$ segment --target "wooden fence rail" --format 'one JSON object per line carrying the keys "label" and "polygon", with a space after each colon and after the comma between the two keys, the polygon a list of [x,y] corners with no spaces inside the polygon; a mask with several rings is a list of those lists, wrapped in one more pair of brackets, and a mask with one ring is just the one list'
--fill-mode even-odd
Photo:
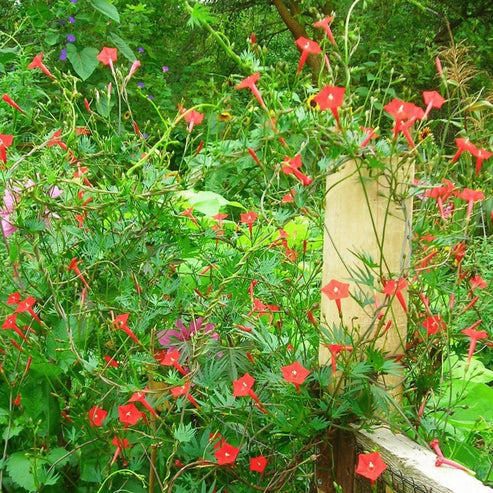
{"label": "wooden fence rail", "polygon": [[[362,451],[367,452],[378,450],[392,473],[386,476],[394,476],[394,485],[391,477],[389,482],[392,488],[386,490],[398,493],[493,493],[493,489],[486,486],[470,474],[446,465],[435,467],[436,455],[430,450],[416,443],[406,436],[395,434],[385,427],[380,427],[371,432],[361,431],[355,431],[356,444]],[[364,493],[356,488],[353,493]]]}

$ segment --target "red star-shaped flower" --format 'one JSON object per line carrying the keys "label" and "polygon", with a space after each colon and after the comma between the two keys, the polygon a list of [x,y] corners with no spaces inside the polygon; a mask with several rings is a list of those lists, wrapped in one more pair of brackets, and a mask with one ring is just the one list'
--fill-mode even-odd
{"label": "red star-shaped flower", "polygon": [[334,18],[329,16],[314,23],[314,27],[318,27],[323,29],[333,45],[337,44],[336,43],[330,28],[330,24]]}
{"label": "red star-shaped flower", "polygon": [[125,426],[126,428],[129,425],[134,425],[144,416],[142,412],[138,410],[136,406],[133,403],[125,405],[119,406],[118,411],[119,409],[119,420],[126,425]]}
{"label": "red star-shaped flower", "polygon": [[298,362],[295,362],[290,365],[282,367],[281,370],[285,381],[292,383],[295,385],[297,391],[299,392],[299,386],[304,382],[306,378],[311,372],[305,368]]}
{"label": "red star-shaped flower", "polygon": [[38,68],[46,75],[51,78],[54,78],[53,74],[49,71],[42,61],[43,59],[44,53],[42,53],[36,56],[35,56],[31,63],[26,67],[29,69]]}
{"label": "red star-shaped flower", "polygon": [[257,406],[262,412],[266,413],[266,411],[261,405],[260,401],[255,393],[252,388],[255,380],[252,376],[247,373],[244,376],[234,381],[233,384],[234,389],[233,392],[233,396],[237,397],[242,396],[250,396],[255,402]]}
{"label": "red star-shaped flower", "polygon": [[243,224],[247,224],[249,228],[250,236],[252,233],[252,228],[253,224],[257,218],[257,214],[253,211],[249,211],[249,212],[240,214],[240,222]]}
{"label": "red star-shaped flower", "polygon": [[220,448],[218,448],[214,454],[217,460],[218,465],[234,464],[239,453],[240,449],[231,445],[226,442],[224,442]]}
{"label": "red star-shaped flower", "polygon": [[439,331],[442,331],[446,329],[445,323],[439,315],[429,315],[422,324],[427,331],[428,336],[433,335]]}
{"label": "red star-shaped flower", "polygon": [[308,56],[312,54],[318,54],[323,52],[317,42],[308,39],[304,37],[301,37],[296,40],[296,44],[300,50],[302,50],[301,56],[299,62],[297,73],[300,73],[305,63]]}
{"label": "red star-shaped flower", "polygon": [[321,289],[322,293],[326,295],[329,299],[335,301],[340,315],[342,312],[341,303],[341,299],[349,297],[349,283],[343,283],[334,279],[333,278],[330,282]]}
{"label": "red star-shaped flower", "polygon": [[360,454],[358,458],[358,464],[356,469],[356,473],[361,475],[371,480],[372,485],[377,479],[387,468],[387,466],[381,457],[379,452],[373,452],[375,453],[364,454]]}
{"label": "red star-shaped flower", "polygon": [[262,455],[252,458],[250,458],[250,470],[256,472],[261,473],[264,471],[267,464],[267,458]]}
{"label": "red star-shaped flower", "polygon": [[345,92],[345,88],[327,85],[313,98],[313,102],[317,103],[321,110],[330,109],[336,119],[338,126],[340,123],[338,112],[338,108],[342,106]]}
{"label": "red star-shaped flower", "polygon": [[237,90],[246,88],[250,89],[252,93],[259,103],[264,110],[266,107],[261,95],[256,85],[261,73],[257,72],[242,80],[235,88]]}
{"label": "red star-shaped flower", "polygon": [[0,134],[0,159],[5,165],[7,161],[6,148],[8,147],[12,144],[13,140],[13,136],[12,135],[8,135]]}
{"label": "red star-shaped flower", "polygon": [[331,360],[332,372],[333,376],[336,372],[337,366],[337,358],[338,354],[342,351],[351,351],[354,349],[350,346],[346,346],[339,344],[325,344],[331,354]]}
{"label": "red star-shaped flower", "polygon": [[172,366],[185,376],[187,374],[186,370],[179,364],[180,353],[177,349],[173,350],[169,349],[159,363],[164,366]]}
{"label": "red star-shaped flower", "polygon": [[174,387],[170,389],[171,392],[174,398],[177,398],[181,396],[186,395],[188,400],[197,408],[199,407],[198,404],[193,397],[189,394],[190,382],[187,382],[183,385]]}
{"label": "red star-shaped flower", "polygon": [[382,293],[388,296],[396,296],[404,311],[407,313],[407,306],[403,295],[402,290],[406,288],[407,282],[405,278],[401,278],[397,280],[390,280],[386,281]]}
{"label": "red star-shaped flower", "polygon": [[104,420],[105,420],[108,413],[107,411],[95,405],[90,410],[88,414],[89,414],[89,419],[91,427],[92,426],[96,426],[97,427],[102,426]]}
{"label": "red star-shaped flower", "polygon": [[113,66],[113,61],[114,63],[117,59],[117,48],[103,47],[103,48],[96,58],[102,63],[107,66],[108,65]]}
{"label": "red star-shaped flower", "polygon": [[427,106],[423,118],[427,118],[428,115],[432,108],[440,109],[446,100],[436,91],[425,91],[422,93],[424,101]]}
{"label": "red star-shaped flower", "polygon": [[129,316],[129,312],[125,314],[121,314],[117,316],[113,322],[113,323],[118,329],[122,329],[127,335],[137,343],[140,344],[139,340],[132,331],[127,325],[127,321]]}
{"label": "red star-shaped flower", "polygon": [[469,364],[472,357],[474,353],[477,343],[479,339],[488,338],[488,333],[484,330],[479,331],[474,329],[483,321],[481,319],[470,327],[462,330],[461,332],[470,338],[470,343],[468,353],[467,364]]}

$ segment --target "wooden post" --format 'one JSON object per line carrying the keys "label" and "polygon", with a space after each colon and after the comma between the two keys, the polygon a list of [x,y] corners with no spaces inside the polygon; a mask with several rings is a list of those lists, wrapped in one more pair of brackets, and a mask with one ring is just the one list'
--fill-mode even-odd
{"label": "wooden post", "polygon": [[[347,333],[353,342],[358,345],[375,337],[377,331],[378,313],[383,314],[384,323],[380,323],[380,330],[375,345],[388,353],[388,357],[394,357],[403,352],[405,344],[407,320],[406,312],[396,296],[386,297],[382,293],[385,281],[405,278],[410,256],[412,199],[407,196],[408,187],[413,181],[413,166],[409,160],[396,157],[382,164],[382,168],[370,170],[367,162],[360,160],[349,160],[327,178],[323,270],[323,287],[333,279],[350,284],[350,297],[341,300],[342,317],[335,302],[322,295],[321,310],[321,322],[333,337],[329,343],[345,344],[340,339],[342,334]],[[400,391],[401,377],[386,378],[384,382],[396,397]],[[321,345],[319,353],[320,364],[328,364],[331,355],[325,346]],[[334,451],[335,455],[354,452],[351,446]],[[406,291],[402,290],[403,300],[407,303]],[[319,492],[327,493],[334,490],[327,489]],[[342,462],[352,463],[349,458]],[[366,282],[362,282],[362,277],[366,277]],[[344,489],[345,493],[353,491]]]}
{"label": "wooden post", "polygon": [[334,484],[335,480],[344,493],[351,493],[353,490],[354,476],[354,472],[356,465],[356,453],[355,455],[356,442],[354,434],[349,431],[343,430],[334,430],[326,436],[325,444],[319,448],[315,474],[315,483],[312,489],[313,493],[335,493]]}

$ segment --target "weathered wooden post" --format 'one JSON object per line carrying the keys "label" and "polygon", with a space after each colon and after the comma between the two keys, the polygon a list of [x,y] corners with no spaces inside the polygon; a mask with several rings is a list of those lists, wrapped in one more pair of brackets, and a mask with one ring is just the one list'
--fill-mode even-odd
{"label": "weathered wooden post", "polygon": [[[322,287],[334,280],[350,284],[350,297],[341,300],[342,315],[335,303],[322,294],[321,311],[321,323],[334,337],[333,343],[340,343],[336,337],[343,330],[349,333],[352,340],[362,342],[375,336],[378,313],[383,314],[388,330],[380,332],[375,344],[393,357],[403,352],[406,338],[407,316],[402,301],[406,301],[405,289],[399,291],[399,301],[394,293],[390,297],[382,293],[386,281],[392,280],[396,281],[405,277],[410,255],[412,200],[407,192],[413,181],[414,168],[411,161],[394,156],[379,168],[370,170],[369,164],[362,160],[348,160],[327,178],[323,270]],[[333,486],[334,477],[345,493],[352,493],[355,464],[354,443],[350,433],[340,432],[321,454],[325,457],[319,465],[317,472],[318,493],[336,492]],[[400,397],[400,377],[385,378],[385,382],[395,399]],[[330,359],[330,352],[322,343],[319,354],[320,364],[327,364]],[[358,281],[362,272],[370,272],[373,277],[373,286]],[[374,265],[367,269],[362,259]],[[331,467],[333,472],[322,470]]]}

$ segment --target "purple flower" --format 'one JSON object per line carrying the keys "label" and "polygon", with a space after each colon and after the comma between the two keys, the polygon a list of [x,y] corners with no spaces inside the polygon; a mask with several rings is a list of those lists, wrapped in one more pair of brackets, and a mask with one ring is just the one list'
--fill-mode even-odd
{"label": "purple flower", "polygon": [[148,95],[148,99],[152,101],[154,100],[154,96],[152,95]]}
{"label": "purple flower", "polygon": [[[175,327],[179,330],[171,329],[166,331],[162,331],[157,334],[159,343],[164,347],[170,347],[173,341],[189,341],[197,333],[202,330],[205,333],[211,332],[215,327],[213,324],[208,323],[202,328],[203,317],[199,317],[199,318],[190,322],[190,326],[187,328],[180,319],[175,322]],[[211,338],[217,341],[219,335],[215,332],[211,334]]]}
{"label": "purple flower", "polygon": [[0,211],[0,228],[2,231],[5,238],[7,238],[13,234],[16,231],[17,227],[13,225],[10,221],[10,218],[8,214],[4,214],[4,213]]}
{"label": "purple flower", "polygon": [[62,190],[55,185],[49,189],[48,193],[49,197],[54,198],[56,198],[63,194],[63,190]]}
{"label": "purple flower", "polygon": [[69,16],[68,19],[71,24],[75,24],[76,22],[75,18],[71,16]]}
{"label": "purple flower", "polygon": [[67,50],[65,47],[63,50],[62,48],[59,58],[61,61],[65,61],[67,58]]}
{"label": "purple flower", "polygon": [[77,3],[77,0],[70,0],[71,3]]}
{"label": "purple flower", "polygon": [[138,50],[140,53],[144,53],[145,52],[144,47],[143,49],[140,45],[138,48]]}
{"label": "purple flower", "polygon": [[137,86],[142,89],[142,88],[146,87],[145,86],[144,82],[139,82],[138,81]]}
{"label": "purple flower", "polygon": [[169,71],[169,67],[167,66],[163,66],[162,69],[162,71],[166,73],[167,72]]}
{"label": "purple flower", "polygon": [[71,43],[75,42],[75,38],[76,39],[74,35],[73,34],[69,34],[66,39],[67,39],[67,41]]}

